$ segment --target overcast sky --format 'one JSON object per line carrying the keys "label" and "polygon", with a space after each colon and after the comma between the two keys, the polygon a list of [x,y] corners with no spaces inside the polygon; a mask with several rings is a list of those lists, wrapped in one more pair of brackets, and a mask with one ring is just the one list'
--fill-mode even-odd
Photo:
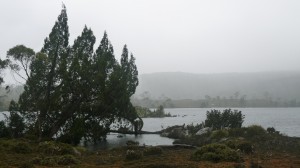
{"label": "overcast sky", "polygon": [[[69,20],[70,40],[71,45],[75,38],[80,35],[84,25],[92,28],[97,39],[97,48],[105,30],[106,30],[115,50],[116,56],[119,60],[123,45],[127,44],[130,50],[136,58],[136,62],[140,74],[144,73],[176,71],[198,73],[248,72],[283,70],[300,70],[300,0],[294,0],[200,0],[63,0],[66,6]],[[62,4],[62,0],[0,0],[0,54],[2,59],[6,57],[6,50],[18,44],[23,44],[38,51],[42,48],[44,38],[48,36],[60,12]]]}

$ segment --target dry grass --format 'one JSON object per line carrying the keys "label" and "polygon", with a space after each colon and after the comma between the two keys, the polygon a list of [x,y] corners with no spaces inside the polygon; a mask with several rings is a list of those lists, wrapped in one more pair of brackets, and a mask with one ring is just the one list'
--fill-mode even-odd
{"label": "dry grass", "polygon": [[[172,148],[162,148],[162,153],[155,155],[144,155],[141,159],[135,160],[126,160],[126,155],[127,147],[110,150],[102,150],[95,152],[83,152],[81,156],[74,156],[81,162],[77,164],[65,165],[57,165],[53,167],[88,168],[152,168],[204,168],[234,168],[243,165],[247,168],[251,166],[251,162],[257,163],[264,168],[276,168],[291,167],[296,168],[300,167],[300,156],[295,154],[287,153],[281,153],[263,154],[243,155],[244,163],[224,162],[215,163],[206,161],[193,161],[190,159],[192,154],[196,151],[196,149]],[[13,141],[3,141],[0,150],[0,168],[14,168],[23,167],[35,157],[41,156],[37,149],[37,144],[32,143],[28,143],[32,149],[31,153],[16,153],[10,149],[14,144],[19,142],[15,140]],[[46,166],[36,164],[32,164],[33,167],[41,168]],[[135,150],[143,150],[143,147],[139,147]]]}

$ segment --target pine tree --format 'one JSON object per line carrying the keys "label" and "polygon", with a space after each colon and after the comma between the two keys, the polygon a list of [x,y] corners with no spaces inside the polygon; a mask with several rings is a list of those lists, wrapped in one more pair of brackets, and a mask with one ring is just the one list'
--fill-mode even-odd
{"label": "pine tree", "polygon": [[[140,130],[142,126],[142,121],[138,116],[130,101],[130,97],[133,95],[138,84],[138,73],[133,55],[129,59],[127,47],[124,47],[120,65],[115,58],[113,48],[105,32],[99,46],[95,53],[93,48],[96,40],[91,29],[89,29],[85,26],[80,36],[78,36],[74,42],[73,46],[69,47],[69,41],[68,20],[65,6],[64,6],[50,34],[45,40],[44,45],[41,51],[36,53],[32,50],[25,47],[18,51],[16,47],[11,50],[10,58],[12,67],[19,70],[15,63],[16,62],[26,66],[21,66],[27,73],[27,80],[22,94],[17,105],[18,109],[26,121],[27,133],[38,136],[40,140],[53,138],[55,136],[60,141],[77,144],[83,138],[97,141],[105,138],[113,122],[119,122],[123,119],[127,120],[133,124],[136,130]],[[23,54],[23,58],[19,56]]]}

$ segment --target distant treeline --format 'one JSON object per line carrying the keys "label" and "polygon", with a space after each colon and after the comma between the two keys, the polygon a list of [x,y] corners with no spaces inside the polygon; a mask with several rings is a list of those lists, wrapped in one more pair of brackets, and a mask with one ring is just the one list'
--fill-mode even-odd
{"label": "distant treeline", "polygon": [[20,85],[7,85],[9,86],[4,86],[0,87],[0,111],[7,111],[11,100],[18,101],[20,94],[24,91],[24,87]]}
{"label": "distant treeline", "polygon": [[247,96],[237,97],[229,97],[231,98],[217,96],[217,97],[204,96],[206,97],[203,99],[196,100],[188,99],[177,100],[173,100],[169,98],[161,99],[156,99],[146,98],[142,99],[136,98],[132,98],[133,105],[151,108],[159,107],[157,106],[162,105],[166,108],[202,108],[223,107],[228,107],[232,108],[237,107],[300,107],[300,102],[295,99],[291,100],[285,100],[277,99],[275,100],[270,97],[263,98],[259,98],[247,99]]}

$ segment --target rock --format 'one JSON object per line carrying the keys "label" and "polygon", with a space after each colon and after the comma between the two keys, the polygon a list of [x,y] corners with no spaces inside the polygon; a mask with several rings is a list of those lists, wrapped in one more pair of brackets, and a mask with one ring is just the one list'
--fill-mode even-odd
{"label": "rock", "polygon": [[197,135],[201,135],[209,132],[212,131],[212,128],[208,127],[206,127],[201,129],[195,134]]}

